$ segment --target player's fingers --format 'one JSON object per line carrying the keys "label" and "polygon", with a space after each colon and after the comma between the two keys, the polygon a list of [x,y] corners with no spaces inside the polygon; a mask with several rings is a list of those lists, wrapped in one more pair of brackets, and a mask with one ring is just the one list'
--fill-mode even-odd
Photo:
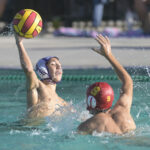
{"label": "player's fingers", "polygon": [[105,37],[100,34],[97,36],[99,40],[103,41],[103,43],[106,43],[106,41]]}
{"label": "player's fingers", "polygon": [[95,39],[99,44],[104,45],[106,43],[104,41],[97,37]]}
{"label": "player's fingers", "polygon": [[110,43],[110,41],[108,37],[106,35],[105,37],[108,43]]}

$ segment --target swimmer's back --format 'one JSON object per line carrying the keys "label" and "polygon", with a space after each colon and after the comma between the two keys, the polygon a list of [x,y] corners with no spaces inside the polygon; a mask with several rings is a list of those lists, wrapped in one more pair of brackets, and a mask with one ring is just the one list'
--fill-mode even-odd
{"label": "swimmer's back", "polygon": [[130,131],[135,129],[136,127],[136,126],[130,114],[131,113],[126,112],[121,108],[118,107],[117,109],[113,109],[109,111],[106,113],[99,113],[86,121],[87,122],[82,123],[78,128],[79,131],[82,131],[83,134],[86,133],[92,134],[94,130],[95,131],[100,133],[101,132],[107,132],[115,134],[121,134],[126,133]]}

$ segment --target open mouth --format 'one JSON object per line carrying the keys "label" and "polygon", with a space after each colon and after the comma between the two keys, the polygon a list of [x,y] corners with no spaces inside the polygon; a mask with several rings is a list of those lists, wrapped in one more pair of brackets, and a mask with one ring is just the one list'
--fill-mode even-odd
{"label": "open mouth", "polygon": [[54,74],[57,75],[61,75],[63,73],[59,71],[58,71]]}

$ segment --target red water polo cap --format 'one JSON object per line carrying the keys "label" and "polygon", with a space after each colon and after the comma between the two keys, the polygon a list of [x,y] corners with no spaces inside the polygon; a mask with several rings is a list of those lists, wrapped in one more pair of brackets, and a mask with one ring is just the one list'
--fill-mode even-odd
{"label": "red water polo cap", "polygon": [[90,110],[95,109],[104,110],[109,109],[112,105],[114,98],[114,92],[112,88],[108,83],[104,82],[97,82],[89,86],[89,88],[87,90],[87,109]]}

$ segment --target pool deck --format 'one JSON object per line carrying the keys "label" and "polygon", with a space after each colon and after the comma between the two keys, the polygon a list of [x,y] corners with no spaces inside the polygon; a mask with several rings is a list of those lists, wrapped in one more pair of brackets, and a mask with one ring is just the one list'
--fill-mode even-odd
{"label": "pool deck", "polygon": [[[24,45],[32,61],[33,65],[42,57],[49,56],[57,56],[59,57],[62,64],[63,68],[105,68],[110,67],[110,64],[101,56],[94,52],[89,48],[93,47],[97,47],[98,43],[92,38],[67,37],[55,37],[49,34],[45,34],[45,35],[32,39],[28,40],[24,39]],[[150,65],[150,38],[110,38],[112,46],[112,51],[113,53],[123,66],[127,67],[130,66],[135,66],[139,67],[148,66]],[[6,37],[0,36],[0,68],[20,68],[20,64],[19,60],[18,53],[14,38],[13,36],[8,36]]]}

